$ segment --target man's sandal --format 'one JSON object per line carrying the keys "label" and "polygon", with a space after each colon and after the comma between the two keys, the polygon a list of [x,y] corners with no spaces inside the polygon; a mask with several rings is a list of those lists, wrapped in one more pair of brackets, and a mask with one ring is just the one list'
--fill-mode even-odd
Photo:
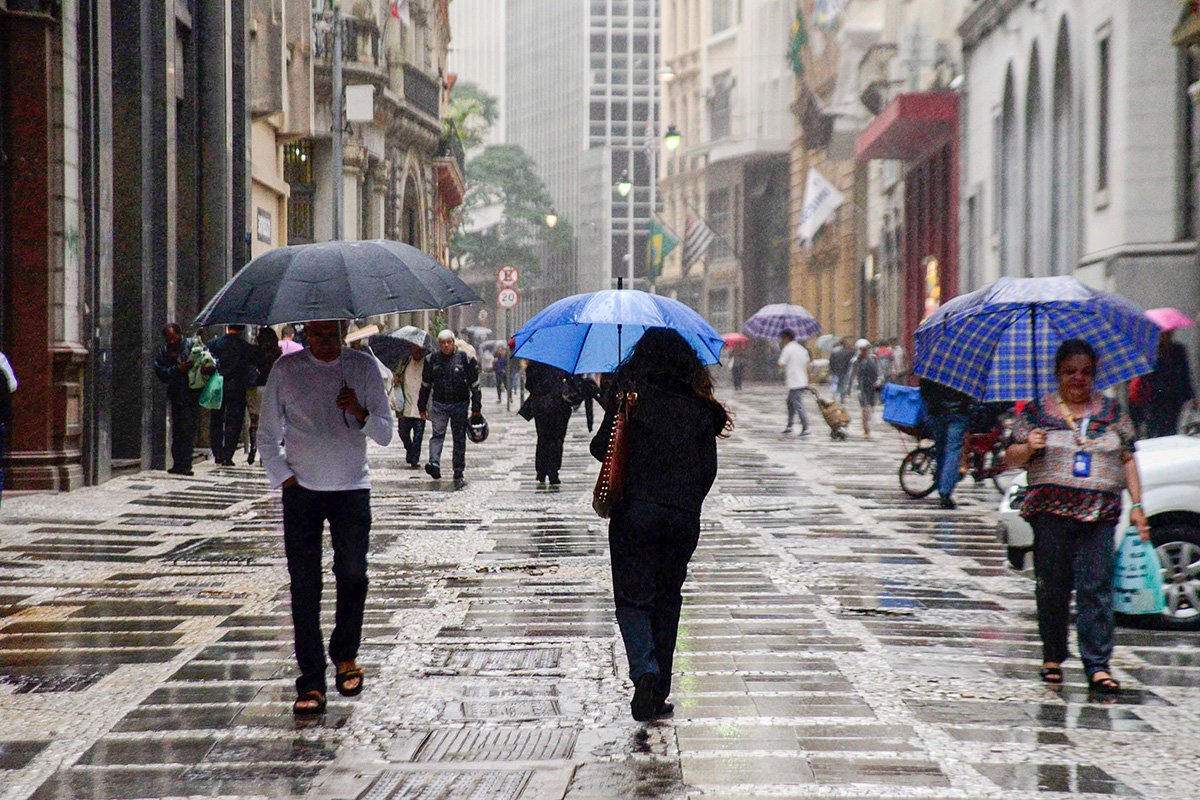
{"label": "man's sandal", "polygon": [[[364,678],[365,674],[363,669],[358,667],[353,667],[344,671],[336,673],[335,680],[337,690],[342,696],[349,697],[356,696],[362,692],[364,683]],[[345,683],[357,679],[358,683],[352,688],[347,688]]]}
{"label": "man's sandal", "polygon": [[1116,694],[1120,692],[1121,688],[1120,683],[1110,675],[1102,678],[1089,677],[1089,687],[1092,691],[1104,694]]}
{"label": "man's sandal", "polygon": [[327,702],[325,695],[321,692],[317,690],[311,690],[300,695],[294,703],[292,709],[294,715],[303,716],[321,714],[326,710]]}
{"label": "man's sandal", "polygon": [[1055,685],[1063,684],[1064,676],[1063,670],[1059,667],[1045,667],[1040,670],[1040,676],[1043,682]]}

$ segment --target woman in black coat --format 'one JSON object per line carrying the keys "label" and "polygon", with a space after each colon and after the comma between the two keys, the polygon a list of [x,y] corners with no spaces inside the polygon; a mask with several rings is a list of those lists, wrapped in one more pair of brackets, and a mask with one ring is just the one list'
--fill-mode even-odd
{"label": "woman in black coat", "polygon": [[628,416],[624,494],[610,517],[609,539],[616,615],[625,646],[634,693],[630,708],[634,719],[642,721],[670,713],[674,706],[666,702],[670,692],[672,665],[682,601],[681,590],[699,535],[701,506],[717,475],[716,439],[732,429],[731,415],[714,397],[711,376],[689,344],[674,330],[656,328],[648,330],[615,375],[603,425],[591,444],[592,455],[602,461],[606,453],[621,392],[635,392],[637,397]]}

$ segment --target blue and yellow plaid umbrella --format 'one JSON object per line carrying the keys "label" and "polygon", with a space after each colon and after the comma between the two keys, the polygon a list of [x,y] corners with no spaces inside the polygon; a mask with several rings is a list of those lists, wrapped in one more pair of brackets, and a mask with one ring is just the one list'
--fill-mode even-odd
{"label": "blue and yellow plaid umbrella", "polygon": [[1037,398],[1055,389],[1054,354],[1063,340],[1079,338],[1091,343],[1098,355],[1094,385],[1098,391],[1153,370],[1159,329],[1137,306],[1121,297],[1087,287],[1070,277],[1003,279],[975,292],[952,299],[928,317],[915,332],[914,371],[921,376],[959,390],[983,401],[1019,401]]}

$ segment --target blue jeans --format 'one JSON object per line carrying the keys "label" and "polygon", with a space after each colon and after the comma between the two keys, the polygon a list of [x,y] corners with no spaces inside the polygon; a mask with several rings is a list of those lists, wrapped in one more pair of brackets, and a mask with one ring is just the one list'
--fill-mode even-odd
{"label": "blue jeans", "polygon": [[432,425],[432,431],[430,439],[428,464],[440,469],[440,460],[447,428],[451,428],[453,440],[452,460],[455,477],[461,477],[465,467],[466,432],[468,423],[469,401],[450,403],[441,403],[432,400],[429,407],[429,418]]}
{"label": "blue jeans", "polygon": [[681,588],[686,578],[688,564],[698,542],[700,523],[699,514],[643,501],[626,500],[617,507],[610,522],[609,537],[613,587],[617,619],[626,650],[630,677],[635,682],[644,674],[656,675],[655,699],[661,703],[670,693],[673,659],[682,604]]}
{"label": "blue jeans", "polygon": [[939,415],[929,417],[929,423],[934,433],[935,439],[934,451],[937,468],[937,490],[940,497],[949,497],[960,479],[960,466],[965,436],[969,421],[968,415]]}
{"label": "blue jeans", "polygon": [[1062,663],[1069,657],[1068,634],[1071,594],[1074,587],[1076,606],[1076,623],[1081,657],[1088,677],[1099,671],[1107,671],[1113,649],[1114,623],[1112,604],[1112,581],[1114,562],[1114,522],[1082,522],[1058,515],[1043,513],[1029,519],[1034,531],[1034,556],[1039,634],[1042,639],[1044,662]]}

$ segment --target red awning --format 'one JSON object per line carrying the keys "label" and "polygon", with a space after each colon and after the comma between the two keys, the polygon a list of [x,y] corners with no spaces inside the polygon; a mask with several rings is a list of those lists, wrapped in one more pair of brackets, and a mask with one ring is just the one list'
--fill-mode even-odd
{"label": "red awning", "polygon": [[896,97],[870,124],[856,141],[856,158],[861,161],[877,159],[916,160],[955,135],[958,117],[958,94],[951,92],[904,93]]}

